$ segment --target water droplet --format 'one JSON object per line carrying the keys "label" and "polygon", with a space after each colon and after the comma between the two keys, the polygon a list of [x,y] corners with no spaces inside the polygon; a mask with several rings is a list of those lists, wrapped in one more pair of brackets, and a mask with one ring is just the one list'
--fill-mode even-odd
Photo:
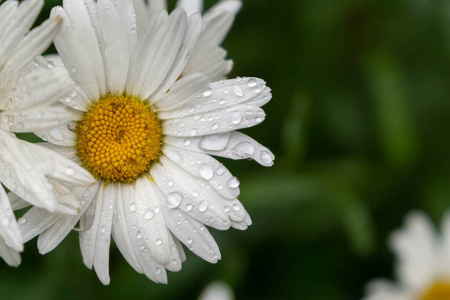
{"label": "water droplet", "polygon": [[156,274],[159,274],[157,275],[161,274],[161,269],[160,268],[156,268],[155,270]]}
{"label": "water droplet", "polygon": [[192,136],[196,136],[198,134],[198,130],[197,129],[193,129],[190,131],[190,135]]}
{"label": "water droplet", "polygon": [[176,192],[172,192],[174,193],[170,193],[167,197],[167,200],[169,204],[169,208],[175,208],[179,206],[181,202],[183,197],[182,197],[180,193]]}
{"label": "water droplet", "polygon": [[199,144],[199,146],[202,150],[209,151],[221,151],[225,149],[228,143],[229,135],[229,133],[221,133],[223,134],[219,134],[211,135],[203,137]]}
{"label": "water droplet", "polygon": [[233,208],[235,211],[239,211],[241,209],[240,205],[236,204],[235,205],[234,203]]}
{"label": "water droplet", "polygon": [[257,84],[257,80],[254,78],[250,78],[248,81],[248,86],[252,88],[253,86],[254,88]]}
{"label": "water droplet", "polygon": [[256,123],[261,123],[263,119],[259,117],[258,116],[255,120]]}
{"label": "water droplet", "polygon": [[231,114],[231,122],[234,124],[239,124],[241,122],[242,118],[242,116],[240,112],[238,111],[233,111]]}
{"label": "water droplet", "polygon": [[212,90],[210,88],[206,88],[208,89],[203,92],[203,97],[208,97],[212,95]]}
{"label": "water droplet", "polygon": [[222,175],[224,174],[226,170],[223,166],[222,164],[216,171],[217,175],[221,176]]}
{"label": "water droplet", "polygon": [[244,158],[248,158],[252,156],[254,154],[255,148],[250,142],[242,142],[233,147],[233,151],[239,156]]}
{"label": "water droplet", "polygon": [[183,144],[186,146],[189,146],[191,142],[191,140],[189,139],[185,139]]}
{"label": "water droplet", "polygon": [[192,244],[193,242],[194,241],[190,238],[188,238],[187,241],[188,244]]}
{"label": "water droplet", "polygon": [[140,232],[142,231],[138,231],[136,237],[137,239],[141,239],[143,236],[144,235]]}
{"label": "water droplet", "polygon": [[237,179],[239,178],[233,177],[228,181],[228,183],[231,188],[235,188],[239,187],[240,183],[241,182]]}
{"label": "water droplet", "polygon": [[232,88],[233,92],[238,96],[240,97],[244,96],[244,92],[243,91],[239,85],[233,85]]}
{"label": "water droplet", "polygon": [[103,234],[106,230],[106,227],[104,226],[102,226],[100,230]]}
{"label": "water droplet", "polygon": [[66,174],[71,176],[75,174],[75,171],[71,168],[67,168],[66,170]]}
{"label": "water droplet", "polygon": [[272,164],[273,161],[271,155],[267,152],[263,151],[262,153],[261,151],[261,159],[263,162],[264,163],[270,165],[268,164]]}
{"label": "water droplet", "polygon": [[208,207],[208,203],[204,200],[203,200],[199,203],[198,208],[198,209],[200,212],[204,212],[206,211]]}
{"label": "water droplet", "polygon": [[26,221],[26,218],[22,217],[18,219],[18,223],[22,225],[26,223],[27,219]]}
{"label": "water droplet", "polygon": [[147,220],[151,220],[154,216],[155,214],[153,210],[151,209],[150,209],[146,211],[144,215],[144,219]]}
{"label": "water droplet", "polygon": [[136,205],[137,204],[134,203],[130,204],[130,208],[129,206],[130,210],[130,211],[135,212],[136,210]]}
{"label": "water droplet", "polygon": [[200,176],[204,179],[207,180],[213,179],[212,178],[214,174],[214,171],[212,167],[208,165],[204,164],[202,164],[199,169]]}
{"label": "water droplet", "polygon": [[212,123],[211,129],[213,130],[217,130],[219,128],[219,124],[218,123],[214,123],[213,125]]}
{"label": "water droplet", "polygon": [[192,208],[193,208],[191,204],[186,204],[185,209],[187,210],[185,211],[189,211],[188,212],[192,210]]}
{"label": "water droplet", "polygon": [[156,245],[161,245],[162,244],[162,240],[160,239],[158,239],[154,242],[156,242]]}

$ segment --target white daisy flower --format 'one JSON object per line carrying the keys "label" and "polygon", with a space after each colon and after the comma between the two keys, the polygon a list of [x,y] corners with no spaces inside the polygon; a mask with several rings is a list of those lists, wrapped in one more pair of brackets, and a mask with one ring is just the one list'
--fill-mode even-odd
{"label": "white daisy flower", "polygon": [[151,15],[146,28],[140,34],[136,29],[135,11],[132,2],[107,0],[91,1],[72,1],[66,0],[63,7],[54,8],[52,15],[64,19],[61,31],[54,42],[64,64],[77,85],[78,93],[62,102],[83,113],[81,121],[53,128],[63,139],[58,140],[47,137],[53,144],[52,149],[78,162],[99,180],[87,189],[68,187],[80,198],[81,210],[79,216],[68,216],[32,209],[25,214],[20,228],[26,241],[39,234],[38,245],[41,254],[53,250],[79,222],[81,251],[85,265],[95,270],[102,283],[109,284],[109,252],[111,235],[124,257],[135,270],[156,282],[167,282],[166,270],[179,271],[185,258],[182,243],[200,257],[215,264],[220,258],[220,250],[206,226],[225,231],[231,227],[243,230],[251,224],[250,217],[237,199],[239,192],[239,181],[219,162],[209,155],[214,155],[234,159],[253,159],[265,166],[272,166],[274,157],[270,151],[249,137],[234,130],[256,125],[264,121],[265,113],[260,107],[271,99],[270,90],[260,78],[241,78],[210,83],[209,77],[202,73],[182,74],[202,31],[202,20],[199,14],[187,15],[183,9],[177,9],[169,15],[166,11]]}
{"label": "white daisy flower", "polygon": [[370,283],[368,287],[368,295],[363,299],[370,300],[433,300],[450,299],[450,213],[445,215],[442,222],[442,236],[437,235],[429,218],[422,212],[412,213],[407,217],[405,227],[401,230],[395,232],[390,240],[390,245],[397,257],[398,261],[396,268],[397,277],[399,282],[395,284],[385,280],[376,280]]}
{"label": "white daisy flower", "polygon": [[[182,74],[186,75],[200,72],[209,76],[212,81],[217,81],[223,79],[231,71],[233,64],[232,60],[225,60],[227,52],[220,46],[231,27],[235,17],[242,5],[241,0],[221,0],[203,14],[202,21],[202,31],[200,36],[191,52],[185,68]],[[144,30],[147,25],[151,15],[159,13],[163,10],[167,10],[167,0],[152,0],[147,3],[143,0],[133,0],[137,16],[138,32]],[[176,6],[184,9],[189,17],[191,14],[203,12],[203,0],[178,0]]]}
{"label": "white daisy flower", "polygon": [[[80,114],[63,107],[54,105],[61,97],[69,93],[73,87],[71,79],[66,74],[64,68],[53,68],[42,58],[36,59],[51,43],[61,24],[61,18],[52,18],[28,33],[28,31],[36,19],[43,5],[43,1],[30,0],[21,2],[15,1],[6,1],[0,5],[0,174],[0,182],[13,192],[12,201],[19,196],[29,203],[50,210],[75,214],[78,204],[75,198],[66,197],[62,203],[55,202],[60,185],[57,180],[62,180],[72,184],[91,184],[93,179],[90,174],[71,161],[58,155],[47,149],[18,139],[12,132],[29,132],[35,130],[47,129],[67,122]],[[18,251],[24,250],[21,238],[8,197],[0,184],[0,255],[10,265],[17,266],[20,262]]]}

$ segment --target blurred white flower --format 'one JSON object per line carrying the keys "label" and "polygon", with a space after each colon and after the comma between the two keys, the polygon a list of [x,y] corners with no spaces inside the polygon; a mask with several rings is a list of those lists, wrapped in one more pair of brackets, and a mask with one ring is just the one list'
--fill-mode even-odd
{"label": "blurred white flower", "polygon": [[[65,198],[65,202],[55,203],[57,188],[61,184],[54,180],[60,180],[75,184],[92,183],[92,176],[73,162],[54,153],[46,148],[17,139],[13,132],[26,132],[43,129],[66,123],[78,114],[64,107],[55,105],[60,98],[68,94],[74,86],[63,68],[55,68],[39,55],[50,45],[61,24],[61,18],[52,18],[28,33],[29,29],[35,21],[43,5],[43,1],[31,0],[22,2],[14,1],[6,1],[0,5],[0,182],[16,195],[11,194],[11,201],[24,202],[16,196],[19,196],[29,203],[49,210],[75,214],[79,204],[75,198]],[[23,249],[20,233],[7,195],[0,184],[0,254],[9,265],[17,266],[20,262],[20,256],[17,252]]]}
{"label": "blurred white flower", "polygon": [[429,218],[423,212],[415,212],[408,215],[404,228],[394,233],[390,240],[390,245],[397,257],[398,261],[396,267],[396,271],[398,279],[398,283],[392,283],[386,280],[375,280],[369,283],[365,300],[433,300],[450,299],[450,214],[447,213],[443,218],[442,223],[442,233],[437,235]]}
{"label": "blurred white flower", "polygon": [[[132,2],[107,0],[91,1],[72,1],[66,0],[63,7],[54,8],[52,15],[64,19],[60,35],[56,37],[55,44],[63,63],[77,85],[77,93],[65,99],[63,103],[82,113],[82,118],[51,129],[59,138],[41,131],[36,134],[52,143],[52,149],[82,165],[98,179],[97,183],[89,188],[68,187],[80,199],[81,209],[79,216],[65,216],[34,208],[26,213],[20,227],[26,241],[39,234],[38,246],[41,253],[47,253],[56,247],[79,221],[80,229],[80,245],[85,265],[95,270],[102,283],[109,284],[109,251],[111,234],[124,257],[135,270],[156,282],[167,282],[166,270],[179,271],[185,258],[182,243],[190,250],[207,261],[214,263],[220,259],[220,250],[206,226],[221,230],[232,228],[243,230],[252,223],[249,216],[237,198],[239,194],[239,181],[219,162],[209,155],[215,155],[235,159],[253,159],[265,166],[272,166],[274,157],[270,151],[249,137],[235,130],[257,125],[264,120],[265,114],[260,107],[271,99],[271,92],[263,80],[255,78],[240,78],[214,82],[200,69],[191,73],[185,73],[191,54],[202,34],[202,17],[198,14],[189,15],[180,7],[169,14],[164,10],[150,15],[146,26],[136,28],[136,15]],[[224,29],[216,26],[218,34]]]}
{"label": "blurred white flower", "polygon": [[201,293],[198,299],[199,300],[233,300],[235,299],[233,289],[226,283],[222,281],[216,281],[211,283],[207,286],[205,288]]}

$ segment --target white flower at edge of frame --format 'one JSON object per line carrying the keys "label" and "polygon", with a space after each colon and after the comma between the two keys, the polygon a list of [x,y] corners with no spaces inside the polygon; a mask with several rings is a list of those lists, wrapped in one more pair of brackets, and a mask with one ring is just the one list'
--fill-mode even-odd
{"label": "white flower at edge of frame", "polygon": [[[66,108],[55,104],[73,88],[71,80],[62,68],[52,68],[44,58],[38,57],[51,43],[58,31],[62,20],[57,18],[49,19],[39,26],[28,32],[36,19],[43,5],[43,1],[32,0],[23,2],[11,1],[3,2],[0,6],[0,170],[0,182],[16,194],[20,196],[31,204],[51,210],[75,214],[78,204],[74,197],[63,205],[55,201],[57,191],[54,187],[59,184],[56,179],[72,183],[88,184],[92,183],[92,176],[73,162],[54,153],[45,148],[17,139],[13,132],[28,132],[41,129],[47,129],[72,119],[75,115]],[[22,240],[9,199],[2,187],[0,187],[0,255],[9,265],[16,266],[20,264],[20,256],[18,252],[23,250]],[[66,171],[70,169],[75,174],[69,175]]]}

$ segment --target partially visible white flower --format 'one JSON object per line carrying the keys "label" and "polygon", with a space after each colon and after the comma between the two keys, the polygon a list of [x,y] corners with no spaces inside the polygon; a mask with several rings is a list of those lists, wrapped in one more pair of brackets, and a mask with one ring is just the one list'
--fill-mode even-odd
{"label": "partially visible white flower", "polygon": [[206,286],[204,290],[201,293],[198,299],[199,300],[233,300],[235,299],[233,289],[226,283],[222,281],[215,281]]}
{"label": "partially visible white flower", "polygon": [[396,270],[398,283],[392,283],[386,280],[375,280],[369,283],[365,300],[433,300],[450,299],[450,213],[444,215],[442,223],[442,235],[437,235],[428,217],[423,212],[415,212],[408,215],[404,228],[394,233],[390,240],[390,246],[397,257],[398,261],[396,265]]}
{"label": "partially visible white flower", "polygon": [[[183,76],[199,72],[208,75],[211,81],[217,81],[225,78],[227,74],[231,71],[233,64],[232,60],[226,60],[227,51],[220,46],[231,27],[235,17],[242,5],[241,0],[221,0],[202,15],[202,32],[195,46],[191,51],[188,62],[183,72]],[[151,18],[167,8],[166,0],[151,0],[147,3],[142,0],[133,0],[137,16],[137,30],[143,30],[147,25]],[[203,0],[178,0],[176,6],[182,8],[186,11],[188,16],[197,13],[201,13],[203,9]]]}
{"label": "partially visible white flower", "polygon": [[[54,198],[59,198],[56,179],[75,184],[92,183],[92,176],[69,160],[43,147],[17,139],[13,132],[26,132],[50,128],[74,118],[79,114],[63,106],[54,105],[58,100],[68,94],[73,87],[70,79],[63,68],[55,68],[39,55],[50,45],[61,24],[61,18],[52,18],[28,33],[29,29],[36,19],[43,6],[43,1],[31,0],[22,2],[14,1],[7,1],[0,5],[0,182],[13,192],[12,199],[20,202],[18,195],[31,204],[53,211],[76,213],[78,203],[74,197],[64,203],[57,203]],[[23,251],[22,239],[7,195],[0,184],[0,255],[10,265],[17,266],[20,262],[20,256],[17,251]]]}

